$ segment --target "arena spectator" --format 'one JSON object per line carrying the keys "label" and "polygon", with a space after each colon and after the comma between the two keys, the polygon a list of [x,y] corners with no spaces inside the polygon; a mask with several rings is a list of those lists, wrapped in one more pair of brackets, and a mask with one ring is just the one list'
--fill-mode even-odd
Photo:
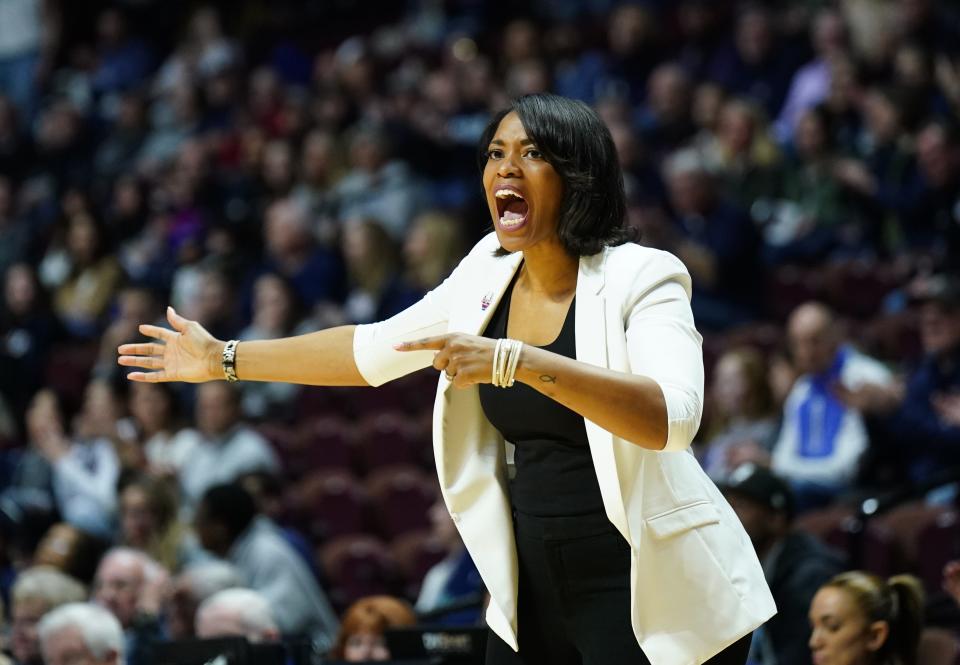
{"label": "arena spectator", "polygon": [[80,530],[64,521],[53,525],[45,532],[37,545],[33,555],[32,564],[36,566],[48,566],[56,569],[89,585],[93,582],[100,559],[109,546],[105,541]]}
{"label": "arena spectator", "polygon": [[[878,428],[886,444],[884,452],[893,467],[901,470],[906,476],[903,480],[916,483],[928,480],[942,470],[960,465],[960,369],[956,361],[960,348],[960,284],[955,276],[940,275],[918,283],[914,288],[916,300],[920,308],[920,333],[924,357],[908,378],[902,401],[885,394],[854,394],[852,398],[861,402],[867,411],[879,416]],[[903,441],[912,441],[909,450],[903,448]],[[941,500],[952,498],[948,493]]]}
{"label": "arena spectator", "polygon": [[284,479],[279,474],[263,471],[244,474],[238,482],[253,499],[258,513],[272,521],[289,544],[301,557],[320,583],[324,582],[321,572],[318,568],[312,544],[300,531],[283,523],[286,516],[285,487]]}
{"label": "arena spectator", "polygon": [[172,580],[165,609],[166,625],[166,634],[173,640],[182,640],[195,636],[195,620],[198,607],[206,600],[223,590],[242,586],[244,582],[239,572],[230,564],[217,560],[208,560],[188,566]]}
{"label": "arena spectator", "polygon": [[67,278],[54,294],[53,309],[72,334],[79,337],[92,337],[99,328],[99,320],[104,314],[122,278],[122,273],[115,259],[109,254],[101,225],[88,215],[78,214],[67,221],[66,236],[67,259],[70,271]]}
{"label": "arena spectator", "polygon": [[346,264],[349,281],[349,291],[344,307],[347,318],[356,323],[367,323],[386,319],[419,300],[419,294],[405,285],[401,279],[398,248],[381,224],[374,220],[347,220],[342,231],[342,251]]}
{"label": "arena spectator", "polygon": [[78,603],[84,601],[87,596],[86,590],[80,582],[54,568],[40,567],[25,569],[18,575],[11,592],[11,619],[10,650],[15,660],[16,665],[43,665],[37,630],[38,623],[48,612],[68,603]]}
{"label": "arena spectator", "polygon": [[811,21],[810,34],[814,58],[797,70],[792,79],[787,95],[776,122],[775,129],[778,141],[784,145],[792,140],[797,121],[803,112],[820,104],[828,97],[830,85],[831,63],[835,58],[845,55],[849,47],[849,37],[843,13],[831,7],[824,7],[817,12]]}
{"label": "arena spectator", "polygon": [[148,665],[150,652],[154,644],[163,638],[160,613],[164,594],[169,580],[168,572],[161,566],[144,553],[128,548],[118,547],[112,549],[105,554],[98,567],[94,583],[92,600],[110,612],[119,622],[124,632],[126,665]]}
{"label": "arena spectator", "polygon": [[733,94],[749,97],[764,108],[768,117],[776,117],[780,110],[797,66],[795,53],[779,41],[773,16],[768,8],[759,4],[752,4],[742,8],[737,17],[732,43],[718,53],[710,68],[710,77]]}
{"label": "arena spectator", "polygon": [[637,122],[643,143],[655,154],[661,156],[684,145],[693,135],[695,130],[690,111],[691,107],[692,89],[691,82],[686,72],[677,64],[666,63],[659,66],[651,72],[648,84],[647,98],[641,109]]}
{"label": "arena spectator", "polygon": [[416,618],[408,603],[400,599],[388,596],[372,596],[358,599],[344,613],[341,628],[329,656],[348,662],[389,661],[391,655],[386,645],[383,634],[387,629],[415,625]]}
{"label": "arena spectator", "polygon": [[146,469],[152,475],[176,478],[182,466],[190,456],[197,440],[182,436],[174,446],[174,437],[179,427],[179,403],[173,390],[165,384],[136,384],[130,386],[128,405],[132,435],[132,445],[143,455]]}
{"label": "arena spectator", "polygon": [[27,424],[27,445],[20,451],[15,460],[10,461],[11,471],[6,485],[0,494],[0,511],[5,528],[18,529],[26,528],[29,519],[40,521],[45,516],[50,520],[56,513],[56,501],[53,489],[53,469],[36,442],[44,440],[49,422],[62,422],[59,403],[55,393],[47,388],[36,393],[26,414]]}
{"label": "arena spectator", "polygon": [[277,458],[266,439],[240,420],[240,391],[224,381],[202,385],[196,391],[196,418],[197,429],[186,429],[179,432],[171,443],[173,447],[187,446],[182,440],[193,441],[190,454],[185,457],[179,476],[185,497],[189,505],[194,505],[208,488],[218,484],[235,480],[245,473],[260,470],[278,470]]}
{"label": "arena spectator", "polygon": [[765,575],[779,612],[755,633],[751,653],[752,661],[760,664],[795,665],[810,665],[809,644],[810,632],[806,617],[813,595],[820,586],[844,569],[844,561],[812,536],[793,528],[794,506],[793,494],[788,484],[767,469],[749,462],[735,469],[722,487],[726,498],[739,517],[752,541],[763,566]]}
{"label": "arena spectator", "polygon": [[755,104],[742,98],[732,98],[724,102],[719,110],[715,137],[703,147],[704,157],[710,169],[719,179],[723,191],[730,192],[736,205],[748,211],[772,192],[778,191],[779,187],[781,156],[768,131],[767,123],[762,110]]}
{"label": "arena spectator", "polygon": [[[321,224],[329,225],[336,214],[336,198],[334,194],[334,188],[341,174],[340,156],[338,152],[337,138],[331,133],[320,130],[313,130],[305,136],[300,158],[299,177],[291,193],[291,199],[306,210],[310,216]],[[329,241],[329,237],[335,230],[325,226],[317,229],[321,239]]]}
{"label": "arena spectator", "polygon": [[371,125],[360,125],[353,129],[349,142],[349,170],[338,184],[336,190],[339,201],[339,219],[376,218],[396,241],[402,239],[413,216],[425,204],[421,187],[403,161],[391,158],[391,150],[388,137],[382,129]]}
{"label": "arena spectator", "polygon": [[923,626],[923,593],[919,580],[907,575],[894,576],[886,580],[862,571],[850,571],[834,577],[818,590],[810,606],[809,616],[812,629],[810,648],[815,662],[824,665],[857,662],[869,665],[886,665],[891,664],[917,665],[917,651]]}
{"label": "arena spectator", "polygon": [[676,216],[676,224],[667,230],[663,248],[676,254],[685,263],[694,280],[694,314],[700,327],[709,330],[722,329],[749,321],[754,317],[756,292],[753,287],[760,275],[758,256],[759,236],[753,223],[745,212],[725,200],[702,158],[690,149],[673,154],[665,165],[665,174],[672,206]]}
{"label": "arena spectator", "polygon": [[243,637],[252,643],[275,642],[280,639],[280,632],[273,618],[269,604],[265,597],[254,590],[241,588],[231,588],[218,592],[203,602],[197,611],[195,632],[198,638]]}
{"label": "arena spectator", "polygon": [[[424,577],[415,607],[418,614],[430,613],[433,617],[428,623],[455,625],[459,624],[476,625],[481,621],[481,610],[484,587],[478,572],[442,500],[437,500],[430,509],[431,533],[447,552],[444,559],[432,567]],[[457,604],[474,600],[476,606],[452,610]]]}
{"label": "arena spectator", "polygon": [[316,304],[327,301],[339,302],[343,299],[344,279],[343,267],[338,256],[329,249],[317,245],[313,237],[306,211],[298,204],[290,200],[283,199],[274,203],[267,209],[264,230],[265,262],[260,271],[276,272],[290,281],[304,305],[309,308]]}
{"label": "arena spectator", "polygon": [[734,469],[747,460],[768,463],[779,425],[769,384],[765,359],[759,351],[751,347],[730,349],[720,357],[714,366],[710,394],[713,410],[702,456],[702,464],[709,475],[716,480],[723,480]]}
{"label": "arena spectator", "polygon": [[49,413],[34,411],[31,429],[36,435],[34,446],[53,468],[53,487],[58,509],[67,521],[81,529],[105,538],[109,538],[116,513],[116,485],[121,467],[113,443],[119,416],[116,397],[110,384],[103,380],[93,380],[87,386],[81,411],[76,420],[72,438],[65,429],[65,424],[56,418],[44,419]]}
{"label": "arena spectator", "polygon": [[49,71],[57,44],[56,4],[43,0],[19,0],[3,5],[0,15],[0,87],[12,100],[24,117],[30,118],[34,110],[40,91],[38,84],[44,73]]}
{"label": "arena spectator", "polygon": [[338,622],[329,602],[308,567],[285,539],[271,520],[258,514],[253,499],[240,485],[215,485],[206,491],[198,506],[195,519],[195,528],[202,545],[209,551],[234,565],[250,587],[265,596],[283,635],[310,636],[320,648],[328,649],[336,633]]}
{"label": "arena spectator", "polygon": [[50,309],[48,300],[49,296],[38,282],[36,270],[26,263],[17,262],[10,266],[4,275],[3,300],[0,304],[0,332],[4,340],[0,347],[0,391],[19,415],[24,413],[34,393],[43,386],[43,372],[53,344],[62,338],[62,327]]}
{"label": "arena spectator", "polygon": [[114,305],[111,319],[101,334],[96,366],[92,372],[98,376],[109,378],[116,374],[115,354],[117,345],[136,338],[138,334],[137,325],[143,321],[157,321],[159,313],[159,308],[151,290],[140,286],[129,285],[119,289],[113,301]]}
{"label": "arena spectator", "polygon": [[58,608],[43,617],[38,626],[38,631],[44,665],[69,665],[73,663],[83,663],[91,665],[123,665],[134,661],[124,659],[125,654],[122,629],[116,619],[108,611],[95,605],[84,603],[69,603]]}
{"label": "arena spectator", "polygon": [[[253,285],[253,309],[251,323],[237,335],[239,340],[268,339],[311,332],[310,324],[303,320],[302,305],[290,282],[278,274],[267,272],[257,277]],[[248,383],[243,386],[242,409],[245,416],[254,419],[282,419],[290,414],[292,402],[301,389],[292,384],[270,383]]]}
{"label": "arena spectator", "polygon": [[202,557],[201,549],[192,535],[178,519],[177,487],[172,479],[142,476],[135,476],[120,482],[119,499],[120,542],[125,546],[144,552],[166,569],[174,572]]}
{"label": "arena spectator", "polygon": [[[147,101],[140,91],[133,89],[122,92],[118,98],[115,116],[101,144],[97,147],[93,157],[93,171],[101,188],[109,187],[111,183],[120,184],[137,181],[132,174],[139,154],[147,137]],[[110,224],[111,232],[119,225]],[[114,240],[121,239],[113,236]]]}
{"label": "arena spectator", "polygon": [[21,217],[17,208],[17,201],[15,187],[10,178],[4,175],[0,175],[0,275],[5,275],[7,271],[20,257],[24,256],[30,245],[32,233],[27,219]]}
{"label": "arena spectator", "polygon": [[781,431],[773,452],[772,465],[774,470],[791,484],[796,496],[798,512],[824,505],[849,489],[857,473],[860,457],[870,444],[862,412],[838,399],[836,385],[853,390],[865,384],[888,386],[894,381],[887,367],[844,343],[835,315],[824,305],[811,301],[795,309],[788,322],[788,339],[793,363],[799,375],[785,401]]}
{"label": "arena spectator", "polygon": [[463,230],[458,219],[440,211],[426,211],[415,217],[403,245],[403,263],[406,269],[406,281],[410,288],[420,293],[424,293],[438,286],[450,273],[455,265],[454,257],[462,256],[464,252]]}
{"label": "arena spectator", "polygon": [[863,228],[847,193],[837,180],[835,166],[837,154],[830,128],[830,119],[824,107],[816,106],[802,112],[798,117],[794,134],[793,157],[783,170],[774,211],[765,231],[768,261],[773,264],[797,263],[808,264],[836,257],[864,255],[874,247],[878,229],[868,232]]}

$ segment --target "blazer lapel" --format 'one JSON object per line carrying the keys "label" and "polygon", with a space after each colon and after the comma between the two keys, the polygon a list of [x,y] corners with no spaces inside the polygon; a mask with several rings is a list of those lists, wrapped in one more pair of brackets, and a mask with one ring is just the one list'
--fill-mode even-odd
{"label": "blazer lapel", "polygon": [[[465,292],[464,299],[457,304],[456,312],[451,318],[449,328],[450,332],[462,332],[475,335],[480,334],[485,328],[496,309],[512,279],[522,259],[520,251],[506,256],[492,259],[489,264],[484,264],[482,273],[475,274],[470,289]],[[440,376],[441,382],[446,382],[444,389],[450,385],[441,371]]]}
{"label": "blazer lapel", "polygon": [[[605,368],[609,366],[607,352],[607,326],[620,324],[614,320],[608,321],[605,299],[602,292],[605,285],[605,260],[608,249],[595,255],[581,258],[576,295],[577,301],[575,317],[576,356],[579,361]],[[592,457],[607,515],[610,520],[626,538],[629,532],[617,470],[612,434],[586,419],[585,423]]]}

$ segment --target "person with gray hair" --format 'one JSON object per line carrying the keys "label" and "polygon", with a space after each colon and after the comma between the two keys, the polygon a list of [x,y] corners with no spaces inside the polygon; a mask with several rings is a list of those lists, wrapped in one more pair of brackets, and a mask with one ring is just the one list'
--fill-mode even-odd
{"label": "person with gray hair", "polygon": [[251,589],[239,588],[230,588],[218,592],[203,602],[198,609],[196,617],[196,634],[198,638],[243,637],[252,643],[274,642],[279,640],[280,633],[267,600],[263,595]]}
{"label": "person with gray hair", "polygon": [[758,304],[756,283],[762,278],[762,270],[757,258],[760,254],[761,237],[753,222],[746,212],[724,197],[702,156],[691,149],[678,151],[665,161],[664,170],[674,217],[673,223],[661,233],[662,241],[653,244],[675,254],[687,267],[693,278],[693,312],[700,329],[719,330],[752,320]]}
{"label": "person with gray hair", "polygon": [[12,605],[11,609],[12,623],[10,642],[11,652],[17,665],[42,665],[37,629],[38,623],[46,613],[68,603],[85,601],[87,592],[82,583],[58,570],[51,567],[37,566],[26,570],[17,577],[11,592]]}
{"label": "person with gray hair", "polygon": [[189,566],[173,579],[166,609],[167,634],[173,641],[194,637],[194,624],[198,607],[206,600],[215,594],[226,589],[244,586],[243,576],[232,564],[218,560],[209,560]]}
{"label": "person with gray hair", "polygon": [[77,602],[65,604],[45,615],[39,624],[38,631],[44,665],[74,665],[80,663],[87,665],[122,665],[124,661],[124,640],[123,631],[117,619],[107,610],[94,604]]}
{"label": "person with gray hair", "polygon": [[143,665],[148,662],[150,647],[163,637],[160,616],[163,600],[169,581],[169,574],[161,565],[141,551],[123,547],[114,547],[101,560],[95,577],[93,599],[99,605],[111,612],[119,621],[125,634],[127,659],[127,665]]}

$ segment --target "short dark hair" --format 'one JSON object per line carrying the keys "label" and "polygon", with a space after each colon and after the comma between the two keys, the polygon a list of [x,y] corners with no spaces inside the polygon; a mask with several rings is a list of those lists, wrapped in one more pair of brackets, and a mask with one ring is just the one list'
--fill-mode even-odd
{"label": "short dark hair", "polygon": [[223,526],[229,531],[231,542],[241,535],[253,521],[257,514],[257,510],[254,500],[247,490],[237,483],[214,485],[206,491],[201,500],[206,519]]}
{"label": "short dark hair", "polygon": [[574,257],[596,254],[605,247],[623,244],[636,238],[635,232],[625,226],[626,202],[623,179],[614,142],[608,128],[594,110],[583,102],[551,94],[530,94],[518,98],[494,116],[482,134],[478,148],[478,163],[482,172],[486,164],[488,147],[504,117],[512,112],[516,112],[529,137],[560,176],[564,186],[557,232],[561,243]]}

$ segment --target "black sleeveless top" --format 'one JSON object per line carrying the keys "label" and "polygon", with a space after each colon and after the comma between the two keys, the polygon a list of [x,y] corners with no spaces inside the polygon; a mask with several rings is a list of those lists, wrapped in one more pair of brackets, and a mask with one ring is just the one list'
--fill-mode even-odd
{"label": "black sleeveless top", "polygon": [[[590,454],[584,419],[573,411],[522,383],[516,382],[513,387],[504,389],[485,383],[479,385],[479,397],[486,417],[515,448],[515,476],[510,484],[511,501],[514,509],[523,513],[540,516],[579,515],[604,511],[599,485]],[[572,358],[576,357],[574,323],[576,302],[574,297],[557,339],[540,348]],[[513,289],[516,282],[515,276],[483,334],[493,339],[505,337]]]}

